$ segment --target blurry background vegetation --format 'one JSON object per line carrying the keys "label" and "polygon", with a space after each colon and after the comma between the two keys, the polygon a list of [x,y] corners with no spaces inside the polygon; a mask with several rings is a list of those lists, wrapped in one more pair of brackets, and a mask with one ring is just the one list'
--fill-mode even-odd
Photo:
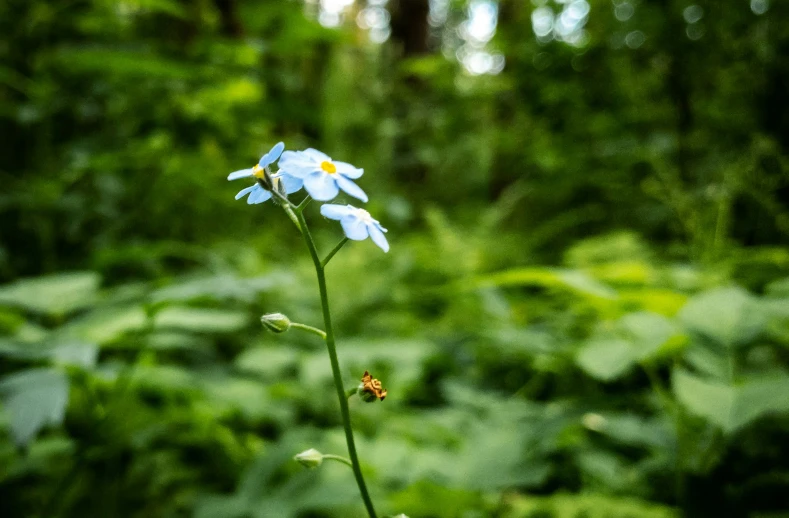
{"label": "blurry background vegetation", "polygon": [[[348,517],[363,515],[350,470],[336,462],[308,472],[290,458],[308,447],[341,454],[345,451],[325,348],[311,336],[263,334],[257,317],[275,310],[312,325],[320,322],[315,280],[299,238],[272,204],[250,207],[231,198],[243,185],[226,182],[227,172],[250,166],[278,140],[295,150],[311,146],[366,169],[360,184],[372,198],[367,208],[390,230],[391,253],[384,255],[368,241],[347,246],[328,269],[346,384],[353,385],[367,368],[390,390],[385,403],[351,401],[360,452],[380,512],[421,517],[559,517],[788,516],[789,448],[789,3],[772,0],[7,0],[0,4],[0,507],[3,517]],[[339,227],[312,214],[313,225],[324,250],[339,239]]]}

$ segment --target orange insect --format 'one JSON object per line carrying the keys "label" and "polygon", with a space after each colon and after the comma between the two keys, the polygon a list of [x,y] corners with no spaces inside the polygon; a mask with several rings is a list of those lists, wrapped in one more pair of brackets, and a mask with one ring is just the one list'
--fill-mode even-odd
{"label": "orange insect", "polygon": [[387,390],[383,389],[381,383],[378,379],[372,378],[368,371],[365,371],[363,377],[361,378],[362,384],[362,392],[370,395],[370,400],[376,397],[383,401],[387,394]]}

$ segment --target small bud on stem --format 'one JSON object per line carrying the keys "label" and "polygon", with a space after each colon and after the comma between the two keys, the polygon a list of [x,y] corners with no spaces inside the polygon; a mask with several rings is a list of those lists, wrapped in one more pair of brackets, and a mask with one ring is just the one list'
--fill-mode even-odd
{"label": "small bud on stem", "polygon": [[299,463],[308,468],[317,468],[322,464],[324,455],[313,447],[300,453],[294,456],[294,460],[298,461]]}
{"label": "small bud on stem", "polygon": [[283,333],[289,330],[291,323],[287,316],[280,313],[271,313],[261,316],[261,322],[265,328],[275,333]]}

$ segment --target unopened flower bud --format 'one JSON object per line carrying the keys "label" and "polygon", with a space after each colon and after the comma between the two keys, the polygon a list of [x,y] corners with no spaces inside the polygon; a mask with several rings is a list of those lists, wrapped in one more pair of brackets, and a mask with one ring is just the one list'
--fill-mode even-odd
{"label": "unopened flower bud", "polygon": [[294,456],[294,460],[298,461],[299,463],[308,468],[314,468],[318,467],[322,464],[323,460],[323,454],[317,450],[313,448],[311,448],[300,453]]}
{"label": "unopened flower bud", "polygon": [[286,315],[279,313],[270,313],[262,316],[261,318],[261,322],[265,328],[275,333],[282,333],[287,331],[292,324]]}
{"label": "unopened flower bud", "polygon": [[402,513],[392,517],[393,518],[409,518],[408,516]]}
{"label": "unopened flower bud", "polygon": [[374,393],[365,391],[363,390],[359,390],[359,395],[361,399],[365,402],[370,403],[374,402],[378,399]]}

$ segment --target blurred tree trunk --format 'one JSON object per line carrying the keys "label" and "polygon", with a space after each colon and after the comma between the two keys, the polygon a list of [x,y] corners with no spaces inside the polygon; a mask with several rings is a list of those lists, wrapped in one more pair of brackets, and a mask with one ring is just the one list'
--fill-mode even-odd
{"label": "blurred tree trunk", "polygon": [[[512,88],[495,98],[497,128],[508,128],[515,127],[518,117],[522,111],[522,101],[534,96],[528,92],[534,89],[525,83],[534,83],[531,63],[525,60],[524,39],[534,40],[530,27],[531,5],[521,0],[501,0],[499,4],[499,13],[496,39],[504,52],[505,62],[504,75],[512,81]],[[503,191],[523,176],[522,154],[513,147],[500,145],[500,149],[496,151],[493,165],[488,193],[490,199],[497,199]]]}
{"label": "blurred tree trunk", "polygon": [[414,74],[403,71],[398,65],[404,60],[430,53],[428,16],[429,12],[429,0],[394,0],[389,3],[391,18],[391,42],[394,48],[394,55],[396,75],[393,91],[393,114],[397,123],[398,133],[394,143],[394,155],[400,159],[394,162],[394,171],[399,183],[407,185],[419,185],[424,183],[427,173],[427,167],[417,159],[414,152],[415,147],[410,144],[414,136],[420,132],[413,127],[412,116],[414,108],[419,106],[413,102],[426,96],[427,84]]}
{"label": "blurred tree trunk", "polygon": [[243,35],[243,27],[237,13],[237,4],[235,0],[214,0],[215,5],[220,14],[221,35],[228,37],[239,38]]}
{"label": "blurred tree trunk", "polygon": [[392,40],[399,48],[401,57],[405,58],[429,52],[429,27],[428,23],[429,5],[429,0],[393,0],[390,5]]}

